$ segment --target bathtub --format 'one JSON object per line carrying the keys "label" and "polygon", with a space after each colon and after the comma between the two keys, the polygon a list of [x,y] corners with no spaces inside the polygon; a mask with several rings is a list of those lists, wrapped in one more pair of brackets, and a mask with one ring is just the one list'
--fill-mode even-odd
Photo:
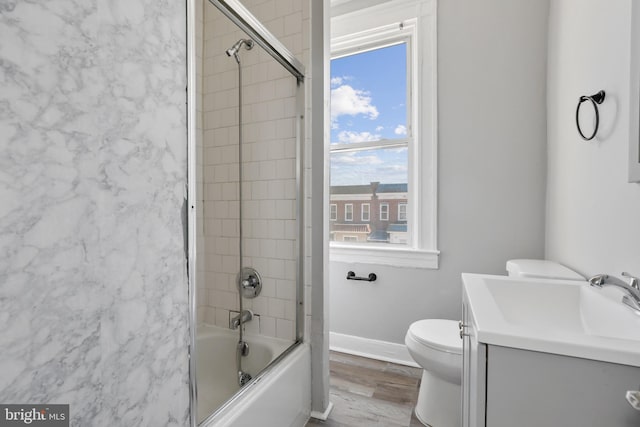
{"label": "bathtub", "polygon": [[[244,386],[239,393],[236,363],[236,347],[238,340],[238,332],[229,329],[205,325],[198,327],[196,351],[197,401],[197,419],[200,426],[226,426],[255,425],[279,427],[304,425],[310,411],[310,352],[308,344],[300,344],[287,351],[291,343],[284,340],[245,333],[244,338],[249,345],[249,355],[242,359],[242,369],[253,377],[253,381]],[[287,352],[273,365],[266,369],[268,365],[279,357],[283,352]]]}

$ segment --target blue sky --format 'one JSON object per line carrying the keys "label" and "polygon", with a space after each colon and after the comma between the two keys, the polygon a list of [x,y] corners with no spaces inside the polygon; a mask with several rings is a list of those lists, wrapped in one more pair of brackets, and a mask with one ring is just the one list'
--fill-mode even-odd
{"label": "blue sky", "polygon": [[[401,138],[406,135],[406,43],[331,60],[331,143],[348,143]],[[367,184],[372,181],[387,183],[407,182],[407,148],[402,148],[385,149],[335,153],[331,157],[331,185]]]}

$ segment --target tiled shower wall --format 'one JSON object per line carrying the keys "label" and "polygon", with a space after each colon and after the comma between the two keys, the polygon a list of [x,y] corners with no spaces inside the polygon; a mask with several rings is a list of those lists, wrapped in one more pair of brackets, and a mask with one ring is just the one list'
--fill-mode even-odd
{"label": "tiled shower wall", "polygon": [[[296,293],[296,248],[298,236],[296,196],[296,79],[257,45],[251,51],[241,50],[243,81],[243,135],[242,147],[243,167],[243,265],[256,268],[263,278],[263,288],[260,297],[244,301],[244,308],[250,309],[260,317],[247,324],[247,330],[289,340],[295,339]],[[247,36],[210,4],[205,1],[204,6],[202,72],[202,165],[204,186],[202,196],[202,240],[198,302],[198,321],[228,327],[230,310],[239,310],[236,275],[239,270],[238,135],[238,69],[235,61],[224,52],[239,39]],[[275,1],[243,2],[298,58],[302,58],[304,6],[299,2]]]}

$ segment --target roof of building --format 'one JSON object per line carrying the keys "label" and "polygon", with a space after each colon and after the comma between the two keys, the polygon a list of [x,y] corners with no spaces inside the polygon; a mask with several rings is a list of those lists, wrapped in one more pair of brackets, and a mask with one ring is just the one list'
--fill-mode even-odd
{"label": "roof of building", "polygon": [[[334,186],[330,186],[330,194],[371,194],[374,183],[366,185],[356,185]],[[398,193],[407,192],[408,188],[408,183],[393,183],[385,184],[381,183],[377,185],[376,193]]]}
{"label": "roof of building", "polygon": [[388,234],[386,231],[382,230],[376,230],[371,233],[367,238],[368,241],[384,241],[384,242],[388,241]]}
{"label": "roof of building", "polygon": [[407,224],[390,224],[387,228],[387,232],[407,232]]}
{"label": "roof of building", "polygon": [[370,229],[369,224],[350,224],[332,223],[330,228],[332,232],[340,232],[361,233],[369,233]]}

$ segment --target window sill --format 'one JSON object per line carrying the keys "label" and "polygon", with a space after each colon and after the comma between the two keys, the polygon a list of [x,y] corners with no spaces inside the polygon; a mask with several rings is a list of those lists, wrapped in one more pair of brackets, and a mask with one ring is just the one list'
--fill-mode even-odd
{"label": "window sill", "polygon": [[401,267],[431,269],[438,269],[439,255],[440,251],[432,250],[428,251],[424,250],[401,248],[361,247],[331,243],[329,252],[330,256],[330,261],[367,264],[384,265],[396,267]]}

